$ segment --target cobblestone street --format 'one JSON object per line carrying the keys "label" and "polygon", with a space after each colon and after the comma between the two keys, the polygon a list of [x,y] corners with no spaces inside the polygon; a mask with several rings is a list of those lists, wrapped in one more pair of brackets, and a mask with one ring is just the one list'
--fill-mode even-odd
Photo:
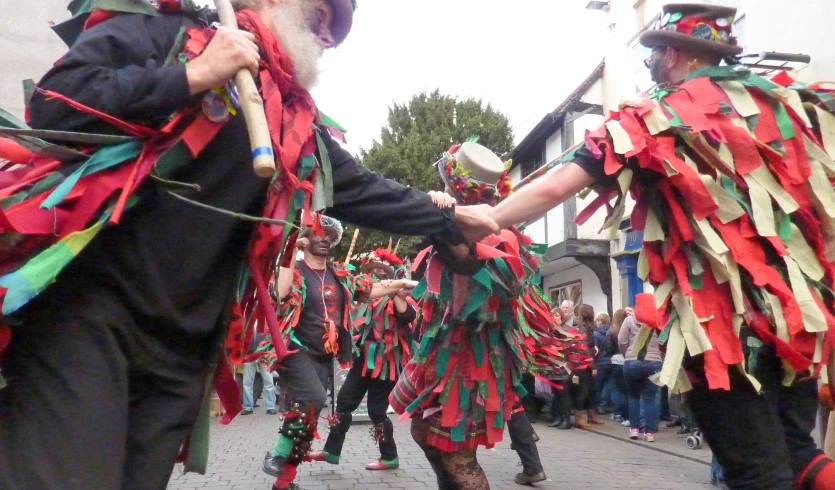
{"label": "cobblestone street", "polygon": [[[538,445],[542,461],[549,479],[536,487],[551,490],[625,489],[678,490],[708,489],[710,452],[705,448],[695,451],[687,450],[680,436],[674,436],[674,429],[663,429],[653,447],[644,442],[631,442],[623,438],[627,430],[608,420],[606,425],[594,432],[577,430],[561,431],[549,428],[542,421],[534,426],[541,439]],[[181,466],[175,468],[168,490],[212,489],[221,490],[268,490],[273,479],[260,471],[264,454],[272,445],[280,422],[278,416],[265,415],[260,407],[253,415],[236,418],[229,426],[222,426],[213,418],[210,463],[207,475],[181,475]],[[369,472],[362,466],[379,455],[368,434],[369,423],[355,423],[348,435],[341,463],[334,466],[323,463],[305,464],[300,468],[298,482],[302,488],[314,490],[363,489],[419,489],[436,487],[434,475],[422,453],[409,435],[408,426],[394,420],[401,465],[400,469],[386,472]],[[493,450],[480,449],[479,461],[486,471],[493,490],[524,488],[513,483],[513,478],[521,469],[516,453],[510,450],[508,437]],[[320,449],[324,441],[315,441],[314,448]]]}

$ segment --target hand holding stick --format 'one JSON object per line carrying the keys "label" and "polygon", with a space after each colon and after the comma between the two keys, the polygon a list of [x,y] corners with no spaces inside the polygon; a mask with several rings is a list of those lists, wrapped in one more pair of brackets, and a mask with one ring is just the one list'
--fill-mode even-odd
{"label": "hand holding stick", "polygon": [[[241,108],[243,112],[248,130],[252,154],[254,170],[259,177],[266,178],[272,177],[276,171],[274,156],[270,134],[263,106],[263,100],[259,94],[252,74],[247,69],[241,69],[235,76],[235,82],[239,92]],[[235,12],[229,0],[215,0],[216,9],[222,26],[234,29],[238,28]]]}

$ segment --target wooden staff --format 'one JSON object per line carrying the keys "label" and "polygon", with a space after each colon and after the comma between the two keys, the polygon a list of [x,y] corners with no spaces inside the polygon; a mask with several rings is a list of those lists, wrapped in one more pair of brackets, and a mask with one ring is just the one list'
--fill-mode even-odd
{"label": "wooden staff", "polygon": [[[273,148],[262,100],[250,71],[242,68],[235,76],[235,82],[239,92],[241,108],[243,112],[248,131],[255,174],[263,178],[271,178],[276,171]],[[238,29],[237,21],[234,10],[229,0],[214,0],[221,26]]]}
{"label": "wooden staff", "polygon": [[346,256],[345,264],[349,263],[352,257],[357,241],[359,232],[359,228],[355,228],[355,231]]}

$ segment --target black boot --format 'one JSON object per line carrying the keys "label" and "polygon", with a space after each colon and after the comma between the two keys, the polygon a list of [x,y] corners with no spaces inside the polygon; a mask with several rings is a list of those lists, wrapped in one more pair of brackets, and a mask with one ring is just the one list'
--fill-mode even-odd
{"label": "black boot", "polygon": [[531,486],[535,483],[545,481],[547,478],[546,474],[542,471],[538,472],[538,473],[530,475],[524,472],[517,474],[514,480],[515,484]]}
{"label": "black boot", "polygon": [[570,417],[564,417],[560,424],[561,425],[556,426],[557,429],[562,430],[567,430],[572,429],[572,425],[570,421]]}
{"label": "black boot", "polygon": [[682,425],[678,431],[676,433],[680,435],[689,434],[691,433],[691,429],[685,425]]}
{"label": "black boot", "polygon": [[263,464],[262,470],[269,475],[274,477],[278,477],[287,461],[286,456],[274,456],[269,450],[266,454]]}
{"label": "black boot", "polygon": [[292,483],[282,489],[280,489],[275,485],[272,486],[272,490],[305,490],[294,482]]}
{"label": "black boot", "polygon": [[561,416],[556,418],[553,422],[549,424],[549,427],[556,428],[563,424],[564,417]]}

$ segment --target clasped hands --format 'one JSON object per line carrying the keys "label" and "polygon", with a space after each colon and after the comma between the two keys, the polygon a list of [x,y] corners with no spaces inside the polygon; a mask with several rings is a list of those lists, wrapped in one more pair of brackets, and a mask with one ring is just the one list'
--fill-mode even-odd
{"label": "clasped hands", "polygon": [[[462,206],[456,206],[456,199],[448,194],[437,191],[430,191],[428,194],[435,205],[442,209],[446,209],[455,206],[455,221],[460,231],[468,242],[472,243],[481,239],[488,235],[500,233],[501,229],[491,216],[492,207],[486,204]],[[465,245],[461,245],[457,247],[451,247],[452,251],[458,255],[468,255],[464,250],[469,248]]]}

